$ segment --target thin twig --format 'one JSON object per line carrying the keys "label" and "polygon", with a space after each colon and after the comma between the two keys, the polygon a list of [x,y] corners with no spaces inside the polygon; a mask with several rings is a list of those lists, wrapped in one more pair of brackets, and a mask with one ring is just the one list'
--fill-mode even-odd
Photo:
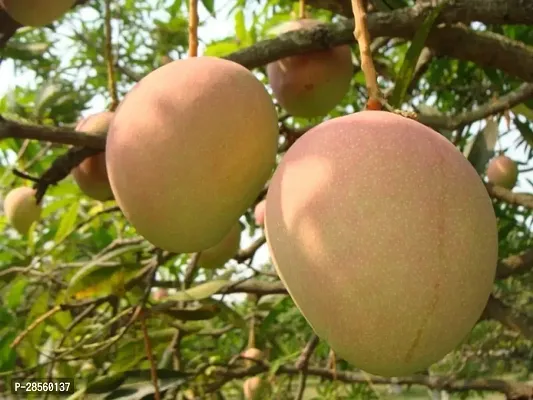
{"label": "thin twig", "polygon": [[312,337],[307,343],[302,352],[295,365],[301,370],[298,389],[296,400],[302,400],[305,390],[307,379],[307,370],[310,358],[319,343],[319,337],[313,333]]}
{"label": "thin twig", "polygon": [[188,53],[189,57],[196,57],[198,49],[198,26],[199,18],[198,20],[197,0],[189,0],[189,46]]}
{"label": "thin twig", "polygon": [[363,0],[352,0],[352,7],[355,23],[354,36],[359,45],[361,64],[361,69],[364,75],[369,98],[367,104],[367,108],[372,109],[381,109],[381,97],[379,88],[377,82],[377,77],[372,57],[372,54],[370,46],[370,37],[367,25],[367,18],[366,11]]}
{"label": "thin twig", "polygon": [[150,364],[151,376],[155,391],[154,396],[155,400],[161,400],[161,398],[158,383],[157,369],[154,358],[152,352],[152,348],[146,325],[145,317],[143,312],[141,312],[140,317],[140,321],[144,338],[144,341],[146,354]]}
{"label": "thin twig", "polygon": [[114,71],[114,62],[112,50],[112,37],[111,14],[111,0],[105,0],[105,56],[107,67],[108,83],[108,87],[109,93],[111,97],[111,103],[109,107],[109,111],[115,111],[119,103],[118,98],[115,76]]}
{"label": "thin twig", "polygon": [[300,356],[295,364],[297,368],[302,369],[306,369],[309,363],[310,358],[315,350],[319,343],[319,337],[313,333],[312,337],[307,343],[302,352]]}
{"label": "thin twig", "polygon": [[10,348],[14,348],[19,345],[22,340],[32,331],[40,324],[58,312],[62,311],[61,305],[58,305],[53,308],[42,315],[30,324],[22,333],[17,336],[10,346]]}
{"label": "thin twig", "polygon": [[306,14],[305,9],[306,7],[305,0],[299,0],[299,18],[302,19],[306,18]]}
{"label": "thin twig", "polygon": [[182,285],[182,290],[185,290],[189,288],[194,280],[194,278],[199,267],[198,262],[200,258],[201,253],[194,253],[190,259],[185,272],[184,279]]}

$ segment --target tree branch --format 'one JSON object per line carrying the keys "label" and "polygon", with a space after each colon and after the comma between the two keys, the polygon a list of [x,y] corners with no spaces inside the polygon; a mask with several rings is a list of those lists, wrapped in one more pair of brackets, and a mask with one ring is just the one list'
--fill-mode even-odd
{"label": "tree branch", "polygon": [[30,139],[67,145],[82,146],[102,150],[105,148],[105,137],[101,137],[82,132],[78,132],[72,129],[62,128],[47,126],[33,125],[21,123],[15,121],[7,120],[0,116],[0,139],[11,138]]}
{"label": "tree branch", "polygon": [[514,310],[492,295],[491,295],[483,313],[483,319],[492,319],[497,321],[507,328],[519,333],[525,338],[531,340],[533,339],[533,319],[525,315],[520,315]]}
{"label": "tree branch", "polygon": [[497,272],[496,279],[504,279],[513,275],[523,274],[529,272],[533,267],[533,248],[520,254],[508,256],[507,258],[503,259],[498,262]]}
{"label": "tree branch", "polygon": [[[520,0],[455,0],[446,4],[440,13],[437,22],[462,22],[466,23],[474,21],[482,22],[486,24],[533,24],[533,3]],[[314,7],[326,9],[350,18],[352,14],[351,7],[351,0],[308,0],[307,4]],[[431,6],[432,0],[418,0],[417,5],[411,8],[404,8],[398,11],[407,15],[410,13],[416,13],[416,8]]]}
{"label": "tree branch", "polygon": [[486,103],[473,110],[469,111],[453,116],[428,115],[418,114],[418,121],[424,124],[432,127],[436,129],[446,129],[451,130],[460,129],[464,126],[492,115],[500,113],[509,109],[525,101],[533,98],[533,83],[524,83],[518,88],[500,97],[495,101],[490,100]]}
{"label": "tree branch", "polygon": [[[494,33],[474,31],[464,26],[440,26],[433,28],[426,42],[427,46],[439,53],[462,60],[471,61],[481,66],[496,68],[528,82],[533,82],[533,48],[522,43]],[[250,69],[262,66],[288,56],[326,49],[344,44],[352,44],[355,40],[353,36],[354,24],[353,19],[333,24],[325,24],[312,29],[288,32],[273,39],[261,41],[250,47],[231,54],[224,58],[237,62]],[[414,7],[406,11],[402,9],[387,13],[373,13],[367,15],[367,23],[369,32],[372,37],[396,37],[411,39],[431,8],[427,5],[422,7]]]}
{"label": "tree branch", "polygon": [[508,204],[518,206],[522,206],[529,209],[533,209],[533,195],[524,193],[516,193],[502,187],[496,186],[490,182],[485,184],[488,192],[491,197],[507,203]]}
{"label": "tree branch", "polygon": [[[417,375],[406,377],[389,378],[371,375],[360,372],[340,371],[338,370],[334,372],[329,369],[314,367],[308,367],[306,373],[311,376],[319,377],[330,380],[335,380],[347,383],[371,383],[377,385],[387,385],[391,384],[408,385],[420,385],[435,390],[444,390],[450,392],[485,391],[499,392],[505,394],[509,400],[530,400],[533,395],[533,386],[521,382],[496,379],[456,379],[446,376],[439,376]],[[227,381],[234,379],[240,379],[270,370],[270,366],[265,361],[248,368],[218,370],[216,373],[221,376]],[[294,366],[282,365],[275,370],[277,375],[297,375],[302,371]]]}

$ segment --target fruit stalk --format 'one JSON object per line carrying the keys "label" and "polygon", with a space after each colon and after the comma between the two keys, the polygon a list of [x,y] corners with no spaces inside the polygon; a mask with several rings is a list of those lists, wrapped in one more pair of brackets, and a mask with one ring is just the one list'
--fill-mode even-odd
{"label": "fruit stalk", "polygon": [[304,19],[306,18],[305,7],[305,0],[299,0],[299,17],[300,19]]}
{"label": "fruit stalk", "polygon": [[109,107],[109,111],[115,111],[119,104],[114,71],[114,60],[112,50],[112,37],[111,14],[111,0],[106,0],[105,3],[105,57],[107,66],[108,84],[108,88],[111,99],[111,103]]}
{"label": "fruit stalk", "polygon": [[198,29],[198,19],[197,0],[189,0],[189,46],[188,53],[189,57],[196,57],[198,48],[198,37],[197,33]]}
{"label": "fruit stalk", "polygon": [[370,46],[370,37],[367,26],[366,19],[366,10],[363,0],[352,0],[352,7],[355,23],[354,36],[359,45],[361,64],[361,68],[364,75],[369,98],[367,104],[367,109],[380,110],[381,108],[381,97],[377,81],[377,76],[372,57]]}

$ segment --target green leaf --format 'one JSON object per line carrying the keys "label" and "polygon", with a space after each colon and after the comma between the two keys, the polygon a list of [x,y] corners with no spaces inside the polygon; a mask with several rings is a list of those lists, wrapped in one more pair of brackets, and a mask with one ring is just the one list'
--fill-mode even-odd
{"label": "green leaf", "polygon": [[41,214],[41,219],[45,220],[52,214],[60,210],[64,210],[67,206],[72,204],[76,200],[74,196],[70,195],[64,195],[58,194],[62,197],[59,197],[56,193],[49,193],[53,196],[58,196],[58,197],[53,197],[53,200],[45,206]]}
{"label": "green leaf", "polygon": [[[26,319],[26,328],[31,324],[38,318],[44,314],[49,309],[48,304],[50,293],[48,290],[44,290],[35,300]],[[33,359],[27,359],[31,356],[27,352],[25,361],[29,364],[34,365],[37,361],[38,354],[33,347],[38,345],[45,328],[45,324],[40,324],[32,330],[27,336],[27,340],[33,345],[30,352]]]}
{"label": "green leaf", "polygon": [[497,120],[491,118],[487,119],[485,128],[477,134],[475,138],[466,145],[463,153],[476,170],[480,175],[484,173],[488,162],[493,156],[499,133],[498,124]]}
{"label": "green leaf", "polygon": [[524,116],[526,118],[531,121],[533,121],[533,109],[530,108],[524,104],[520,104],[511,109],[511,111],[515,114],[520,114]]}
{"label": "green leaf", "polygon": [[245,23],[245,19],[243,10],[241,7],[235,14],[235,33],[237,38],[241,43],[242,44],[246,44],[247,42],[247,33]]}
{"label": "green leaf", "polygon": [[5,292],[4,297],[4,302],[7,307],[11,309],[17,308],[25,298],[24,293],[27,286],[29,282],[27,278],[22,276],[19,276],[10,284],[9,289]]}
{"label": "green leaf", "polygon": [[175,294],[169,296],[164,300],[181,301],[185,301],[202,300],[210,297],[215,294],[221,289],[231,281],[225,280],[213,280],[208,282],[195,286],[187,290],[178,292]]}
{"label": "green leaf", "polygon": [[[89,262],[74,275],[70,280],[69,286],[66,292],[66,296],[69,297],[74,294],[92,287],[99,286],[96,284],[110,280],[109,284],[106,288],[117,282],[112,282],[110,278],[118,272],[120,272],[123,268],[122,266],[114,267],[107,266],[103,267],[100,264],[126,253],[142,250],[145,246],[141,244],[137,244],[138,245],[125,246],[109,252],[101,256],[96,258]],[[137,269],[133,269],[129,268],[127,275],[135,274],[137,270],[141,268],[141,266]]]}
{"label": "green leaf", "polygon": [[[104,399],[139,400],[153,398],[155,389],[152,383],[151,370],[137,370],[127,371],[123,373],[124,378]],[[155,371],[159,381],[159,388],[162,393],[170,388],[182,385],[189,379],[190,375],[185,373],[168,369],[159,369]],[[104,393],[102,390],[98,393]]]}
{"label": "green leaf", "polygon": [[4,327],[9,326],[15,322],[15,317],[12,312],[8,309],[3,307],[0,307],[0,327]]}
{"label": "green leaf", "polygon": [[64,95],[64,89],[63,85],[55,81],[51,80],[42,85],[39,91],[36,96],[33,116],[38,119],[42,117],[45,113],[46,109],[49,107]]}
{"label": "green leaf", "polygon": [[102,377],[96,379],[87,386],[85,393],[89,393],[93,394],[98,393],[106,393],[111,391],[115,389],[121,385],[126,379],[125,373],[121,372],[119,373],[112,373]]}
{"label": "green leaf", "polygon": [[517,141],[519,145],[523,145],[528,152],[530,158],[533,151],[533,131],[531,128],[529,123],[525,123],[521,121],[517,118],[514,118],[513,121],[514,124],[520,133],[521,137]]}
{"label": "green leaf", "polygon": [[59,243],[65,239],[72,231],[76,224],[78,214],[79,206],[79,201],[74,201],[69,208],[63,215],[54,239],[55,243]]}
{"label": "green leaf", "polygon": [[406,2],[403,0],[371,0],[371,2],[375,7],[377,11],[388,12],[395,9],[402,8],[407,6]]}
{"label": "green leaf", "polygon": [[0,371],[8,371],[12,370],[15,366],[17,355],[16,350],[11,348],[11,343],[16,339],[17,335],[16,331],[7,330],[9,331],[0,332]]}
{"label": "green leaf", "polygon": [[430,32],[435,21],[446,2],[442,2],[439,6],[432,10],[428,16],[419,28],[414,37],[408,50],[407,51],[398,75],[393,92],[389,102],[393,108],[400,108],[400,107],[404,100],[409,86],[412,80],[413,76],[420,54],[424,48],[424,44]]}
{"label": "green leaf", "polygon": [[216,16],[215,9],[215,0],[202,0],[202,3],[206,10],[214,17]]}
{"label": "green leaf", "polygon": [[245,319],[234,309],[223,302],[222,301],[210,300],[214,304],[216,304],[220,311],[219,318],[243,330],[248,329],[248,325]]}
{"label": "green leaf", "polygon": [[222,57],[226,56],[240,49],[241,47],[239,43],[234,39],[234,38],[230,39],[214,42],[207,46],[204,52],[204,56]]}
{"label": "green leaf", "polygon": [[[220,308],[212,305],[205,305],[195,309],[185,309],[175,308],[162,310],[161,312],[174,318],[179,320],[186,321],[199,321],[212,319],[220,313]],[[155,307],[151,308],[155,310]]]}
{"label": "green leaf", "polygon": [[9,58],[27,61],[31,61],[37,58],[42,57],[45,52],[50,48],[50,44],[45,42],[25,43],[17,42],[13,42],[9,41],[4,50],[4,57]]}

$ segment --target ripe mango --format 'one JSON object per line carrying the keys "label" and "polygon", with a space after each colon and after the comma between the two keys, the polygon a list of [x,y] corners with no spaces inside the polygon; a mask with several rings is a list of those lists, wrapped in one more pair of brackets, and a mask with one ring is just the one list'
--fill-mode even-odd
{"label": "ripe mango", "polygon": [[255,200],[270,176],[275,163],[279,133],[276,110],[268,93],[260,81],[247,69],[231,61],[207,56],[174,61],[155,70],[142,79],[127,95],[116,111],[108,134],[106,148],[106,164],[111,187],[118,205],[137,232],[153,244],[165,250],[182,253],[190,253],[205,250],[215,245],[225,237],[238,219]]}
{"label": "ripe mango", "polygon": [[[86,159],[78,166],[73,169],[71,173],[81,191],[90,197],[96,200],[103,201],[113,199],[113,194],[110,186],[106,168],[105,156],[104,151]],[[92,115],[80,121],[74,130],[100,136],[106,135],[113,117],[115,113],[107,111]]]}
{"label": "ripe mango", "polygon": [[266,198],[266,235],[272,258],[278,273],[299,309],[318,335],[328,343],[338,355],[358,368],[381,376],[404,376],[421,370],[438,361],[459,345],[479,319],[491,291],[496,269],[498,250],[497,225],[492,203],[478,174],[462,154],[444,137],[418,122],[393,113],[378,111],[363,111],[324,122],[308,131],[288,150],[272,178]]}
{"label": "ripe mango", "polygon": [[[287,57],[269,64],[266,68],[267,74],[274,96],[282,107],[290,114],[296,117],[308,118],[325,116],[337,105],[341,102],[349,89],[354,70],[352,63],[351,51],[349,45],[343,45],[326,50],[313,52]],[[279,28],[279,34],[295,30],[313,28],[321,24],[320,20],[302,19],[287,22]]]}

